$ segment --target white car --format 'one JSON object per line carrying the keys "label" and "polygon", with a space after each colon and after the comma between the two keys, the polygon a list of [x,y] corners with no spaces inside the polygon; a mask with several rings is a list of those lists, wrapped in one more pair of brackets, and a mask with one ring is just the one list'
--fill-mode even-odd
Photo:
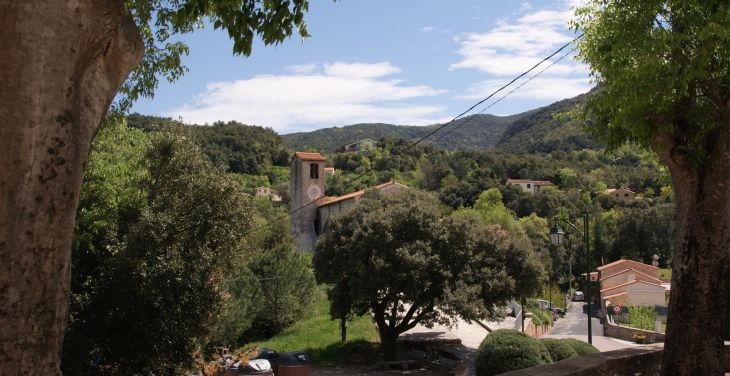
{"label": "white car", "polygon": [[580,291],[576,291],[573,296],[573,301],[582,301],[585,299],[584,294]]}

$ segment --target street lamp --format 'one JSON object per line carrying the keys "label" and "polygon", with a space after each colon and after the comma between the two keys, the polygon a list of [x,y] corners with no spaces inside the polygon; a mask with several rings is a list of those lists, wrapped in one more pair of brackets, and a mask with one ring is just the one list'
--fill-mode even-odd
{"label": "street lamp", "polygon": [[[592,344],[591,305],[591,290],[590,285],[591,265],[589,247],[589,222],[588,211],[586,210],[583,215],[584,223],[584,231],[582,231],[574,224],[570,220],[572,219],[561,219],[561,220],[574,228],[584,239],[584,245],[586,254],[587,266],[587,293],[586,297],[588,306],[587,305],[588,313],[588,343]],[[558,227],[557,222],[551,230],[549,234],[552,244],[557,245],[562,245],[564,238],[564,233],[561,227]]]}

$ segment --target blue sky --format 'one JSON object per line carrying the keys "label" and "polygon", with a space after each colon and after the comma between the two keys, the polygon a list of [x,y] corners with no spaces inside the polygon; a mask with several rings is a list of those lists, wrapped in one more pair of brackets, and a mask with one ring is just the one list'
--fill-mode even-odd
{"label": "blue sky", "polygon": [[[190,71],[173,85],[162,80],[153,100],[141,99],[131,111],[149,115],[182,118],[184,122],[201,124],[233,120],[246,124],[270,127],[281,134],[354,124],[379,122],[403,125],[426,125],[449,120],[552,53],[575,36],[566,25],[578,0],[560,0],[519,2],[484,0],[364,0],[310,0],[310,10],[305,18],[311,38],[304,41],[297,35],[277,46],[264,47],[262,43],[255,43],[251,57],[233,56],[227,33],[209,27],[181,37],[190,47],[190,55],[183,61]],[[590,89],[588,70],[569,56],[485,112],[497,115],[515,114],[583,93]],[[479,113],[492,100],[472,111]]]}

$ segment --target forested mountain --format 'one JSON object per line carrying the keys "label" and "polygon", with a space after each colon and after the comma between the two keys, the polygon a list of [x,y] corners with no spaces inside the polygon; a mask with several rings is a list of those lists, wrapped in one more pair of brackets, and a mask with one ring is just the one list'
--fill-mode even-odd
{"label": "forested mountain", "polygon": [[[258,126],[251,126],[232,121],[226,123],[219,121],[209,125],[202,126],[195,124],[187,125],[187,129],[195,135],[196,142],[201,145],[204,151],[214,164],[227,167],[229,172],[258,175],[264,173],[269,165],[288,166],[290,155],[284,148],[281,137],[272,129]],[[157,131],[167,123],[178,123],[170,118],[147,116],[136,113],[128,116],[127,127],[141,129],[147,132]]]}
{"label": "forested mountain", "polygon": [[[310,132],[302,132],[282,135],[285,147],[292,150],[310,148],[325,152],[333,152],[347,143],[367,138],[377,140],[384,137],[393,138],[402,138],[408,140],[415,140],[427,135],[443,124],[438,124],[426,126],[403,126],[379,123],[371,123],[367,124],[357,124],[341,127],[324,128]],[[430,138],[426,143],[434,142],[435,147],[448,150],[492,150],[510,123],[525,115],[499,116],[478,114],[460,118]],[[442,138],[439,137],[455,128],[452,132]]]}
{"label": "forested mountain", "polygon": [[556,150],[562,150],[567,152],[585,149],[602,150],[602,146],[595,144],[593,137],[581,131],[579,125],[566,114],[586,100],[588,94],[582,94],[576,97],[559,101],[526,114],[513,122],[506,128],[499,141],[496,148],[512,153],[526,152],[532,154],[548,154]]}

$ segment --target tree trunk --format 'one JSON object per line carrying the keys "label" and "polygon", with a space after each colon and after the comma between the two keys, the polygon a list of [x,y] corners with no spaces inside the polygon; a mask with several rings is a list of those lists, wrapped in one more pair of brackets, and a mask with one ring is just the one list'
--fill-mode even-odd
{"label": "tree trunk", "polygon": [[60,358],[69,299],[70,251],[77,201],[92,140],[115,95],[129,73],[141,60],[143,47],[140,35],[122,0],[0,0],[0,48],[3,57],[0,63],[0,244],[0,375],[36,373],[60,376]]}
{"label": "tree trunk", "polygon": [[397,351],[397,339],[399,334],[393,334],[387,333],[380,329],[380,335],[381,345],[383,349],[384,353],[384,361],[394,361],[398,360]]}
{"label": "tree trunk", "polygon": [[724,279],[728,274],[728,253],[730,249],[730,124],[726,121],[725,125],[719,130],[705,162],[697,169],[691,169],[686,150],[670,141],[659,144],[671,145],[659,154],[670,170],[675,195],[676,213],[676,231],[672,264],[672,284],[669,307],[666,340],[662,368],[662,375],[724,375],[723,349],[724,319],[727,283]]}

